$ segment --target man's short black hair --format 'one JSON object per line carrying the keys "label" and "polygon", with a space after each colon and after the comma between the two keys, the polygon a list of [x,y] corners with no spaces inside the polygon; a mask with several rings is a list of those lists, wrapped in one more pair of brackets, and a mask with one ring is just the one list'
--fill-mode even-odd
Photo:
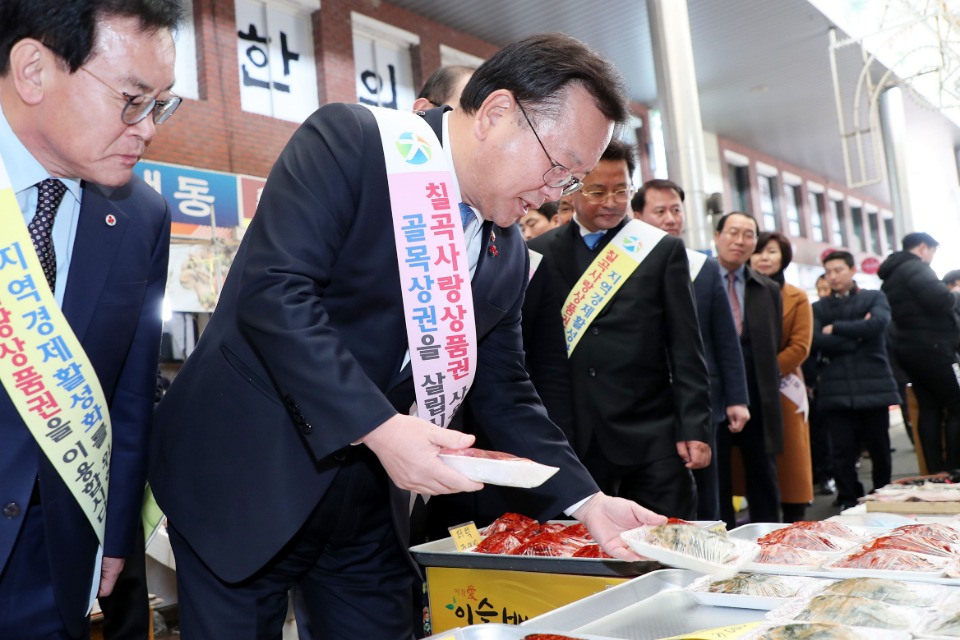
{"label": "man's short black hair", "polygon": [[904,236],[902,240],[902,247],[904,251],[909,251],[924,244],[931,248],[935,248],[939,246],[939,243],[931,236],[924,232],[913,232]]}
{"label": "man's short black hair", "polygon": [[184,14],[181,0],[0,0],[0,77],[9,73],[10,53],[16,43],[26,38],[36,39],[52,51],[72,74],[91,58],[97,39],[99,22],[114,17],[138,18],[142,31],[149,32],[165,29],[174,30],[180,23]]}
{"label": "man's short black hair", "polygon": [[580,41],[563,33],[533,35],[505,47],[484,62],[473,75],[461,94],[460,108],[467,113],[475,113],[492,92],[503,89],[509,90],[528,111],[534,120],[539,116],[555,117],[559,115],[565,91],[573,84],[583,87],[593,98],[597,107],[607,119],[618,125],[626,121],[629,115],[628,99],[622,76],[611,63]]}
{"label": "man's short black hair", "polygon": [[648,190],[652,190],[674,191],[679,197],[681,202],[685,202],[685,194],[682,188],[673,181],[665,179],[651,179],[644,183],[636,192],[631,201],[631,206],[633,211],[641,214],[645,206],[646,194]]}
{"label": "man's short black hair", "polygon": [[457,106],[451,103],[452,95],[457,84],[465,77],[474,73],[476,69],[472,67],[457,65],[447,65],[439,68],[431,74],[416,97],[425,99],[437,106],[446,105]]}
{"label": "man's short black hair", "polygon": [[549,220],[552,220],[558,211],[558,200],[553,202],[546,202],[541,205],[537,209],[541,214]]}
{"label": "man's short black hair", "polygon": [[953,284],[960,280],[960,269],[956,270],[952,270],[946,273],[942,279],[943,283],[948,285]]}
{"label": "man's short black hair", "polygon": [[718,219],[715,230],[719,233],[723,231],[727,220],[732,216],[737,215],[745,217],[753,221],[758,235],[759,235],[759,225],[755,217],[749,213],[738,211],[734,211],[725,214]]}
{"label": "man's short black hair", "polygon": [[599,161],[610,161],[615,162],[622,161],[626,162],[629,176],[632,176],[636,168],[636,160],[633,146],[626,142],[617,138],[613,138],[608,145],[601,156]]}
{"label": "man's short black hair", "polygon": [[853,268],[855,265],[855,261],[853,256],[849,251],[841,250],[835,250],[824,256],[821,263],[826,266],[827,262],[838,260],[842,260],[846,263],[848,267]]}

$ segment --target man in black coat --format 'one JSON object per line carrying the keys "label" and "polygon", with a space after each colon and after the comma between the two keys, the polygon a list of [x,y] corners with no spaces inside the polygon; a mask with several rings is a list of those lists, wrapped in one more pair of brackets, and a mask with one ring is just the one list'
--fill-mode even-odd
{"label": "man in black coat", "polygon": [[[709,256],[694,275],[694,261],[691,266],[698,319],[710,381],[711,416],[713,424],[711,450],[716,452],[716,432],[729,427],[734,432],[740,431],[750,417],[744,364],[737,332],[716,259]],[[683,230],[685,193],[680,186],[670,180],[654,179],[646,182],[632,198],[631,205],[635,218],[652,225],[676,237],[680,237]],[[698,494],[697,518],[701,520],[719,520],[720,515],[718,473],[715,456],[707,467],[694,471]],[[688,249],[688,254],[704,259]]]}
{"label": "man in black coat", "polygon": [[[611,554],[629,561],[639,558],[618,536],[623,529],[665,521],[633,503],[603,495],[547,415],[523,367],[520,310],[529,272],[529,257],[516,224],[527,208],[574,190],[604,150],[616,123],[626,117],[616,74],[607,62],[569,36],[553,34],[524,38],[489,58],[466,84],[458,110],[433,109],[420,117],[350,104],[325,104],[297,130],[274,166],[208,328],[157,409],[151,485],[170,522],[169,533],[177,562],[181,633],[204,640],[279,637],[290,587],[299,583],[317,637],[408,638],[413,634],[410,595],[414,568],[407,553],[410,491],[430,495],[479,490],[482,486],[444,464],[440,449],[469,447],[474,438],[427,421],[430,409],[424,404],[419,417],[406,414],[423,383],[407,365],[410,344],[399,256],[417,257],[398,246],[387,164],[446,165],[444,181],[458,197],[435,204],[457,210],[468,233],[454,235],[453,256],[459,255],[458,291],[471,293],[476,370],[467,401],[496,449],[560,467],[541,487],[544,514],[563,511],[582,521]],[[395,121],[405,133],[381,134],[378,118]]]}
{"label": "man in black coat", "polygon": [[847,251],[834,251],[824,257],[823,262],[832,295],[813,304],[814,320],[813,352],[818,353],[821,362],[818,392],[818,404],[824,426],[830,432],[833,450],[833,465],[838,494],[837,502],[843,509],[855,506],[865,490],[857,478],[856,464],[863,446],[871,456],[873,489],[890,483],[892,469],[889,432],[889,406],[899,404],[900,399],[889,363],[886,345],[886,329],[890,321],[890,307],[883,292],[860,289],[854,280],[855,269],[853,256]]}
{"label": "man in black coat", "polygon": [[735,426],[717,431],[717,459],[721,516],[729,528],[737,526],[732,501],[731,446],[739,446],[741,453],[751,521],[756,522],[780,522],[780,502],[775,455],[783,450],[783,429],[779,387],[779,369],[777,361],[782,329],[782,300],[779,284],[748,267],[749,259],[756,247],[759,228],[755,219],[747,213],[733,212],[722,216],[717,224],[714,238],[718,253],[719,270],[724,282],[740,341],[745,366],[751,417],[741,431],[735,433]]}
{"label": "man in black coat", "polygon": [[[595,314],[569,358],[573,381],[574,447],[601,488],[669,516],[691,519],[696,517],[697,492],[691,471],[709,464],[711,424],[707,374],[692,292],[687,255],[682,240],[633,220],[661,238],[631,274],[605,307]],[[631,190],[630,179],[634,165],[632,148],[619,141],[611,141],[596,167],[584,178],[584,188],[573,196],[576,215],[571,222],[530,241],[530,247],[544,256],[530,288],[542,277],[552,277],[565,296],[595,270],[597,257],[607,255],[607,247],[626,224]],[[555,306],[551,313],[561,314]]]}
{"label": "man in black coat", "polygon": [[888,299],[897,333],[894,355],[910,379],[919,406],[918,431],[928,472],[933,473],[960,467],[960,363],[956,354],[960,338],[955,309],[956,298],[929,266],[937,250],[938,242],[927,233],[917,232],[905,235],[902,241],[903,250],[890,255],[881,266],[878,275],[883,281],[882,290]]}

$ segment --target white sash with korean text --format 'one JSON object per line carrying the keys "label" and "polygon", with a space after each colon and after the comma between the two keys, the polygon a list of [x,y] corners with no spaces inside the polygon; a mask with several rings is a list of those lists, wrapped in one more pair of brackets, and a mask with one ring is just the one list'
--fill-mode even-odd
{"label": "white sash with korean text", "polygon": [[410,356],[417,401],[417,415],[442,427],[446,426],[462,402],[475,376],[477,356],[476,326],[467,252],[459,210],[459,188],[437,136],[423,118],[412,113],[368,106],[375,117],[380,131],[387,173]]}
{"label": "white sash with korean text", "polygon": [[644,222],[634,219],[626,224],[597,255],[581,276],[566,298],[562,311],[568,357],[571,355],[593,320],[616,294],[624,283],[667,233]]}
{"label": "white sash with korean text", "polygon": [[795,413],[803,415],[804,422],[808,421],[809,411],[809,404],[806,386],[804,382],[795,372],[782,377],[780,383],[780,393],[794,404],[797,408]]}
{"label": "white sash with korean text", "polygon": [[41,449],[71,492],[103,545],[112,440],[108,406],[94,369],[49,288],[3,162],[0,157],[0,229],[4,230],[0,243],[0,379],[9,397]]}
{"label": "white sash with korean text", "polygon": [[707,255],[698,251],[688,248],[686,251],[689,265],[691,281],[695,280],[697,276],[707,260]]}

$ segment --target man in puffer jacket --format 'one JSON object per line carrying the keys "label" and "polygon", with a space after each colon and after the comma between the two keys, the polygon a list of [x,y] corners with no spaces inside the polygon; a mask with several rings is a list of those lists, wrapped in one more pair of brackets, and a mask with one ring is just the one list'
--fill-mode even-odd
{"label": "man in puffer jacket", "polygon": [[824,428],[830,432],[833,446],[833,463],[838,495],[836,504],[844,508],[854,507],[865,490],[857,478],[856,464],[863,446],[871,456],[873,490],[890,483],[892,469],[889,432],[889,406],[901,402],[890,367],[886,346],[886,330],[890,320],[890,307],[883,292],[859,288],[853,278],[856,272],[853,256],[847,251],[834,251],[825,256],[823,263],[832,295],[813,304],[814,320],[813,352],[818,352],[821,360],[818,401]]}
{"label": "man in puffer jacket", "polygon": [[955,297],[929,266],[939,243],[927,233],[915,232],[903,237],[903,250],[890,255],[881,266],[878,275],[883,281],[882,289],[889,301],[898,337],[894,350],[896,358],[910,379],[919,405],[918,432],[928,473],[960,468],[960,363],[957,356],[960,335],[955,312]]}

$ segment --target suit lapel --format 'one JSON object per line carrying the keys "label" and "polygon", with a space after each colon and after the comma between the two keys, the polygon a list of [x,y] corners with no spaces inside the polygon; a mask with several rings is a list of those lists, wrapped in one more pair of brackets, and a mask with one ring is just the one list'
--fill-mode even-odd
{"label": "suit lapel", "polygon": [[[583,273],[577,268],[576,253],[576,242],[581,241],[574,222],[569,222],[555,237],[550,245],[555,265],[561,273],[567,290],[563,292],[564,298]],[[564,255],[564,259],[557,258]]]}
{"label": "suit lapel", "polygon": [[96,303],[104,287],[130,220],[128,216],[98,191],[98,187],[85,183],[82,197],[77,230],[63,304],[63,311],[78,339],[82,340],[96,308]]}

